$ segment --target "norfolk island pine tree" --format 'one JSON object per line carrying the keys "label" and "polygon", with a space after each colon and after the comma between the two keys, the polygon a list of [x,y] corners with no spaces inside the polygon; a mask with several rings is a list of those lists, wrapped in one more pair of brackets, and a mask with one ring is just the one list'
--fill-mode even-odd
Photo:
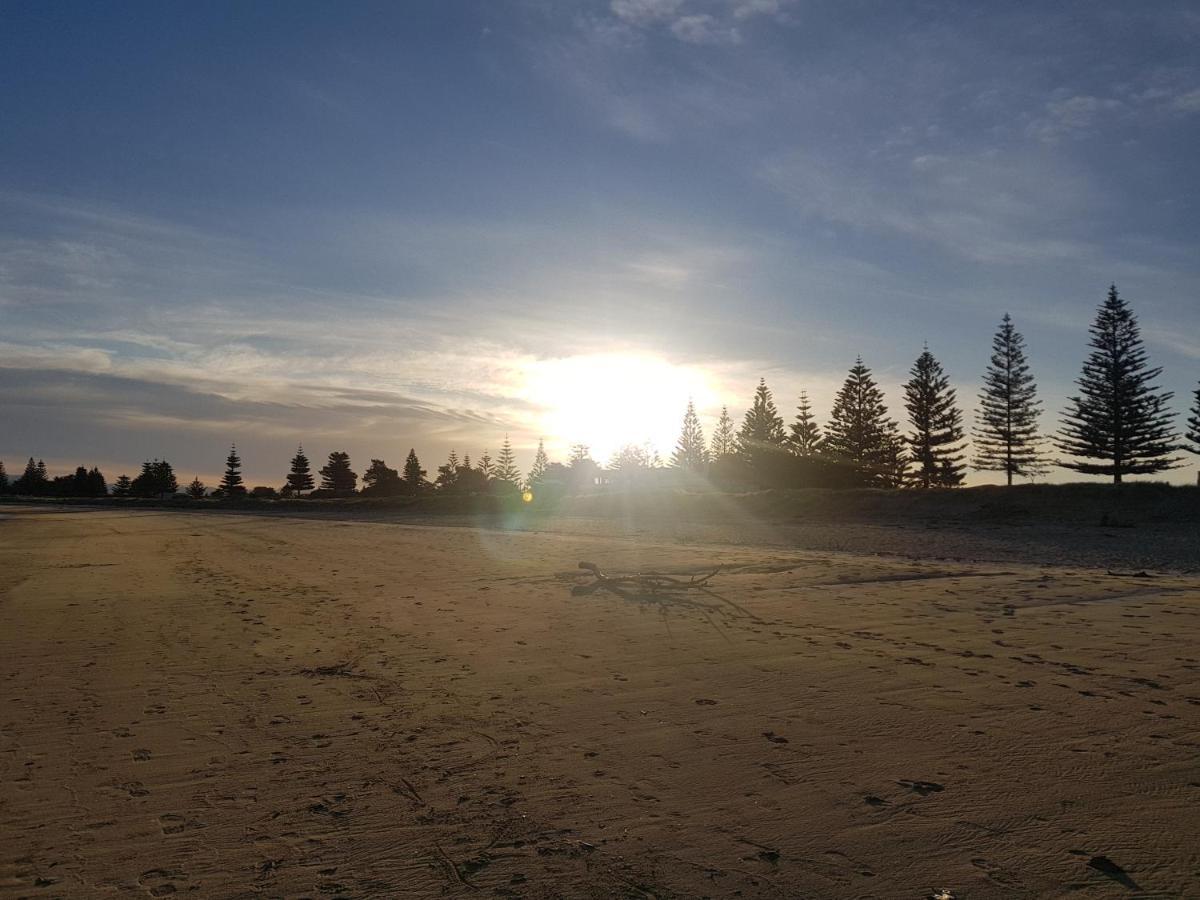
{"label": "norfolk island pine tree", "polygon": [[964,448],[961,410],[957,406],[956,395],[939,363],[926,346],[910,370],[910,379],[904,386],[906,409],[912,429],[908,437],[912,467],[908,474],[908,484],[924,488],[957,486],[962,482]]}
{"label": "norfolk island pine tree", "polygon": [[226,469],[219,486],[226,496],[233,496],[245,494],[246,490],[241,473],[241,461],[236,449],[236,445],[232,445],[226,461]]}
{"label": "norfolk island pine tree", "polygon": [[671,466],[685,471],[698,473],[703,471],[708,461],[708,452],[699,419],[696,413],[693,401],[689,399],[682,424],[680,436],[670,462]]}
{"label": "norfolk island pine tree", "polygon": [[1112,475],[1114,484],[1121,484],[1124,475],[1152,474],[1174,468],[1180,460],[1170,455],[1178,449],[1172,421],[1174,416],[1166,405],[1173,395],[1152,385],[1162,369],[1149,367],[1136,318],[1113,284],[1090,329],[1092,349],[1076,382],[1081,392],[1070,399],[1058,436],[1058,449],[1074,459],[1058,461],[1061,466],[1086,474]]}
{"label": "norfolk island pine tree", "polygon": [[992,343],[993,351],[980,393],[973,438],[976,452],[971,467],[983,471],[1003,471],[1006,476],[1006,483],[1011,487],[1014,475],[1025,477],[1041,474],[1046,470],[1038,424],[1042,402],[1036,398],[1037,388],[1025,356],[1024,337],[1014,328],[1010,315],[1006,312]]}

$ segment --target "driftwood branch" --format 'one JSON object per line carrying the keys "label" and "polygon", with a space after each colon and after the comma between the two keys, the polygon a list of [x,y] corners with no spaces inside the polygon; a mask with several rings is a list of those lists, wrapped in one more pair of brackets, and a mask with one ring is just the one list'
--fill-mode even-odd
{"label": "driftwood branch", "polygon": [[[752,613],[712,589],[711,580],[722,571],[719,565],[709,572],[684,578],[654,572],[612,575],[607,574],[595,563],[579,562],[580,578],[592,577],[591,581],[575,584],[572,589],[572,595],[584,597],[602,589],[630,601],[658,604],[663,608],[668,606],[681,607],[697,610],[707,618],[709,613],[718,612],[727,616],[732,609],[740,616],[757,620]],[[702,602],[696,594],[719,601],[715,604]]]}
{"label": "driftwood branch", "polygon": [[577,567],[590,573],[595,580],[586,584],[576,584],[571,593],[577,595],[584,595],[592,593],[601,588],[609,590],[633,590],[643,593],[655,594],[693,590],[706,590],[710,580],[721,571],[721,567],[717,566],[712,572],[702,576],[692,576],[689,580],[656,573],[639,573],[624,575],[607,575],[597,564],[589,562],[580,562]]}

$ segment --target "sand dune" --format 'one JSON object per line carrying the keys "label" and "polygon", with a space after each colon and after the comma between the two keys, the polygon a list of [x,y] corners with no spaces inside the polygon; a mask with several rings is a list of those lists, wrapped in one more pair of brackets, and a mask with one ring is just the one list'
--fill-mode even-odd
{"label": "sand dune", "polygon": [[[943,886],[960,898],[1200,896],[1200,579],[1182,575],[1108,575],[1101,569],[912,560],[657,538],[543,533],[102,509],[59,513],[11,511],[0,525],[0,779],[0,896],[388,897],[392,896],[627,897],[921,897]],[[714,591],[684,604],[660,597],[572,596],[572,574],[581,559],[618,571],[698,572],[721,564]]]}

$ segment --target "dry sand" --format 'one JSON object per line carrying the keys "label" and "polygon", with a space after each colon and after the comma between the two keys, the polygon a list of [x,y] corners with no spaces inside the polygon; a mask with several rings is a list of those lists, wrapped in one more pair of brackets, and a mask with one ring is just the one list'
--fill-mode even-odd
{"label": "dry sand", "polygon": [[[393,896],[630,897],[922,897],[943,886],[960,898],[1200,896],[1200,579],[1193,575],[1112,576],[1099,569],[923,561],[717,543],[680,544],[665,537],[558,534],[160,512],[7,512],[0,523],[0,896],[389,897]],[[724,565],[702,607],[649,598],[571,595],[568,575],[582,559],[616,570],[698,571]]]}

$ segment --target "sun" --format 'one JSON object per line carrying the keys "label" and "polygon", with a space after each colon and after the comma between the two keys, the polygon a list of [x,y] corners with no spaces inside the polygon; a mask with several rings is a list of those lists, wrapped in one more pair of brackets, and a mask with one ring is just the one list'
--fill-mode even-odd
{"label": "sun", "polygon": [[542,410],[540,427],[548,443],[564,449],[575,443],[587,444],[595,460],[604,464],[616,450],[627,444],[647,444],[666,457],[674,446],[689,398],[699,411],[712,405],[716,396],[709,374],[699,367],[677,365],[654,355],[631,353],[607,353],[542,360],[532,363],[525,372],[526,398]]}

